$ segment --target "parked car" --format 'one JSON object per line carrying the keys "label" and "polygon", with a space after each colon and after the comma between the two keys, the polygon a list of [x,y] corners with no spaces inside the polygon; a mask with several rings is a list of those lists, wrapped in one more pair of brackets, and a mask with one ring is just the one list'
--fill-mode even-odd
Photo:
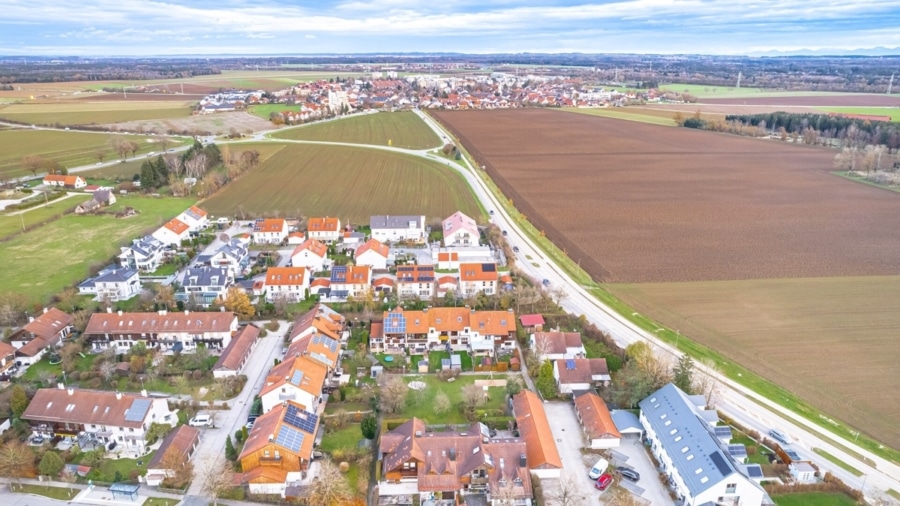
{"label": "parked car", "polygon": [[507,236],[508,234],[506,230],[503,230],[502,233],[503,236]]}
{"label": "parked car", "polygon": [[245,425],[246,429],[249,431],[253,428],[255,421],[255,420],[253,421],[248,421]]}
{"label": "parked car", "polygon": [[320,460],[324,458],[324,454],[322,451],[314,450],[312,453],[312,460]]}
{"label": "parked car", "polygon": [[34,444],[43,444],[44,440],[45,439],[41,436],[39,435],[31,438],[31,443]]}
{"label": "parked car", "polygon": [[517,253],[519,252],[519,248],[516,246],[513,247],[513,252]]}
{"label": "parked car", "polygon": [[631,468],[623,466],[617,466],[616,471],[623,477],[635,482],[640,479],[640,475],[638,472]]}
{"label": "parked car", "polygon": [[542,286],[549,287],[550,285],[550,280],[548,279],[543,279],[542,284],[544,285]]}
{"label": "parked car", "polygon": [[609,463],[606,459],[601,457],[594,465],[591,469],[589,473],[589,478],[596,481],[599,477],[605,473],[609,465]]}
{"label": "parked car", "polygon": [[202,414],[198,414],[193,418],[189,421],[189,425],[195,427],[207,427],[212,426],[212,418],[210,415]]}
{"label": "parked car", "polygon": [[490,210],[489,213],[490,215],[494,215],[494,211],[492,210]]}
{"label": "parked car", "polygon": [[612,477],[608,474],[604,474],[598,478],[595,483],[595,488],[602,491],[606,490],[612,482]]}
{"label": "parked car", "polygon": [[769,431],[769,435],[774,439],[779,442],[786,445],[790,444],[790,441],[787,435],[777,430],[773,429]]}

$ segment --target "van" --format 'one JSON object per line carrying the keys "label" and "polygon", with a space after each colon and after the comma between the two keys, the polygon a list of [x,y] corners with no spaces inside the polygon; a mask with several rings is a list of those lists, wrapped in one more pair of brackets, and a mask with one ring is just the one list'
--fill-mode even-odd
{"label": "van", "polygon": [[781,443],[786,445],[791,443],[790,442],[789,438],[783,433],[777,430],[773,429],[769,431],[769,436]]}
{"label": "van", "polygon": [[602,476],[606,471],[610,463],[604,458],[600,458],[594,465],[591,469],[589,473],[589,479],[596,480]]}
{"label": "van", "polygon": [[198,414],[193,418],[189,421],[189,425],[193,427],[208,427],[212,425],[212,419],[210,415],[202,414]]}

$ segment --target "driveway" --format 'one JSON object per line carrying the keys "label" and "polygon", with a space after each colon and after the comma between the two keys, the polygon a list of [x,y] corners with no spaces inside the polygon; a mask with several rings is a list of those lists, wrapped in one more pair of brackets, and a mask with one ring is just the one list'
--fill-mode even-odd
{"label": "driveway", "polygon": [[[571,403],[570,402],[544,402],[545,409],[548,419],[552,421],[551,428],[563,466],[561,480],[570,479],[577,488],[579,494],[587,499],[582,504],[596,504],[603,493],[595,488],[593,481],[588,478],[589,470],[599,457],[595,455],[585,455],[581,453],[583,442],[580,428]],[[549,504],[551,495],[545,492],[545,499]]]}
{"label": "driveway", "polygon": [[673,505],[673,501],[658,478],[658,474],[643,444],[637,439],[623,439],[620,447],[612,449],[613,457],[610,465],[622,465],[632,468],[638,472],[641,477],[639,481],[635,483],[622,479],[623,486],[653,505]]}

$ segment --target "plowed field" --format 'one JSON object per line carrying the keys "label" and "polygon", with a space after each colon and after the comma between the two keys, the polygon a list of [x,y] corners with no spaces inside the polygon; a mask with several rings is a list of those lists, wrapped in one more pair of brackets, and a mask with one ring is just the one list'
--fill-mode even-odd
{"label": "plowed field", "polygon": [[895,225],[900,212],[900,198],[894,193],[846,181],[831,174],[834,152],[825,149],[789,146],[777,142],[536,109],[532,110],[440,112],[434,115],[451,128],[521,211],[595,278],[608,282],[653,282],[895,274],[900,271],[900,228]]}

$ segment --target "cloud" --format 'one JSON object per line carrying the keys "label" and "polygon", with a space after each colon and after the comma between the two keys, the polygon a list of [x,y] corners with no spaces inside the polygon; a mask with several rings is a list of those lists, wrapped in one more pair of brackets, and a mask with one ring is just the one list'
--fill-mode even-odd
{"label": "cloud", "polygon": [[306,39],[316,39],[317,37],[315,35],[311,34],[307,34],[303,37]]}

